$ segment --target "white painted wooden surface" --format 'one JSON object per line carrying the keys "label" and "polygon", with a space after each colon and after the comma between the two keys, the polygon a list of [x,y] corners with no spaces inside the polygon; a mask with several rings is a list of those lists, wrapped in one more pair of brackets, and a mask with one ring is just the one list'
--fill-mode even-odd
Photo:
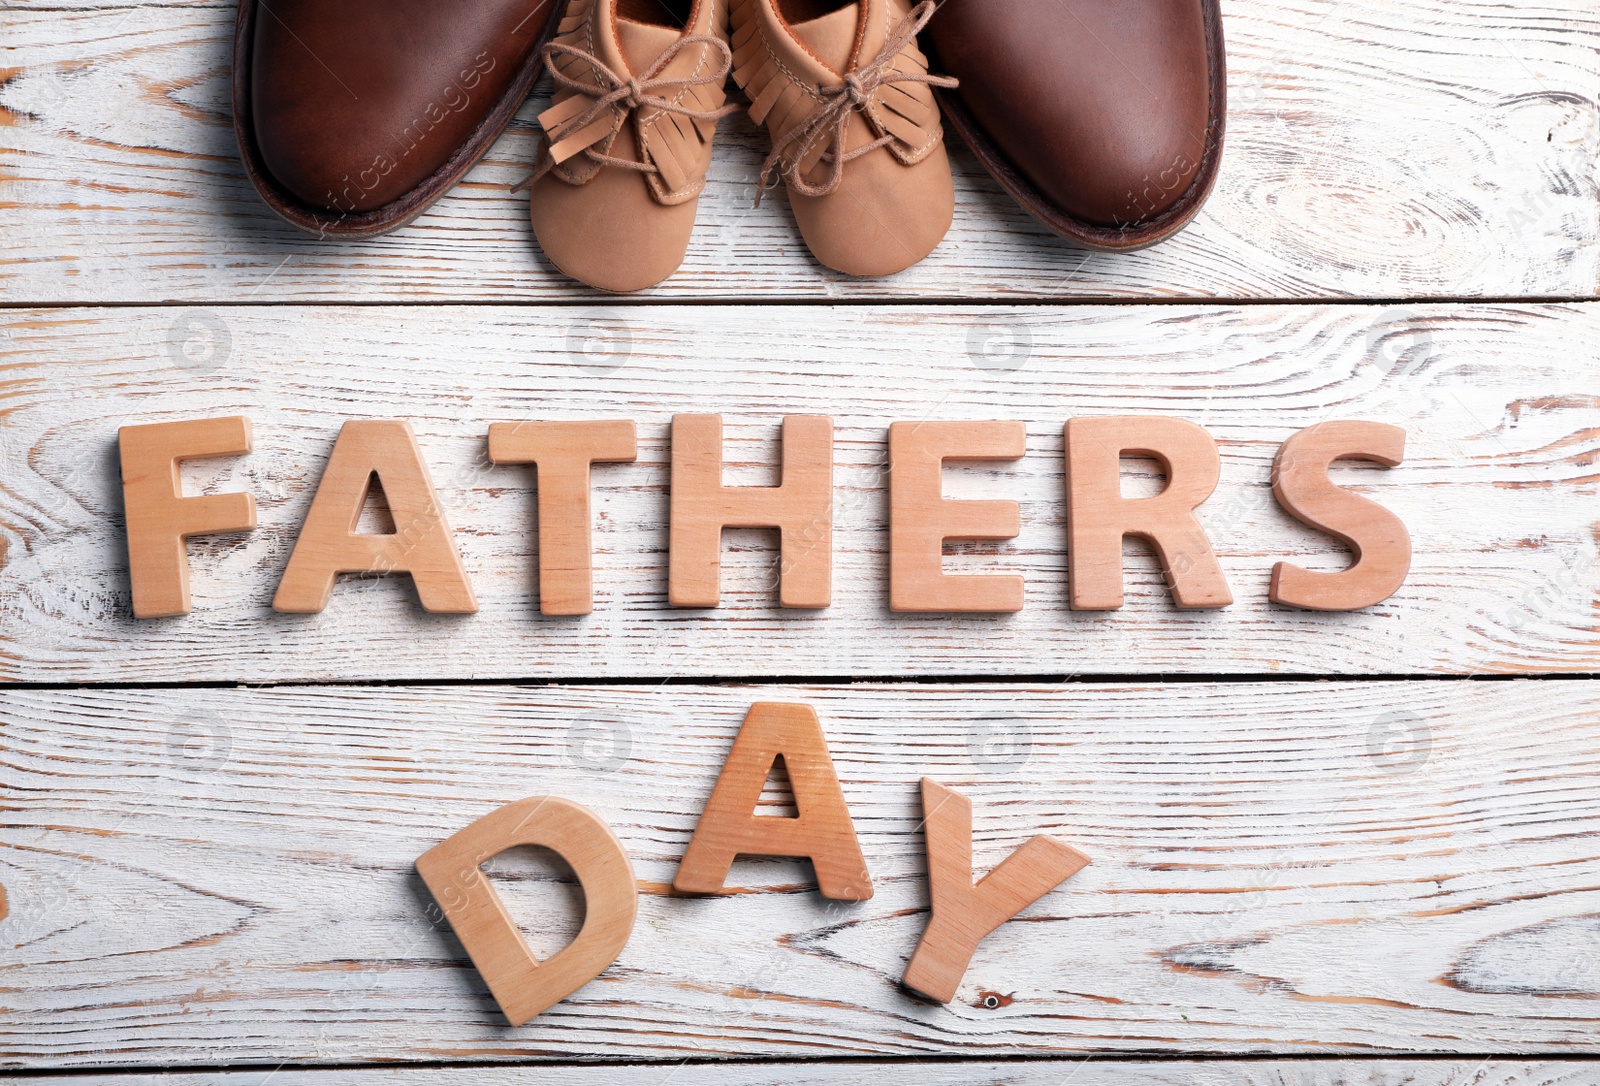
{"label": "white painted wooden surface", "polygon": [[[1533,674],[1600,670],[1600,309],[1591,306],[1434,304],[1426,299],[1579,300],[1600,296],[1600,14],[1588,0],[1497,5],[1426,0],[1224,0],[1231,78],[1230,138],[1216,194],[1188,232],[1140,255],[1092,257],[1063,247],[1016,208],[957,145],[957,224],[929,261],[888,281],[852,281],[819,268],[804,251],[780,193],[749,210],[763,139],[741,115],[727,119],[686,268],[646,299],[878,302],[1210,299],[1209,306],[738,308],[510,304],[599,301],[543,262],[509,186],[532,159],[535,101],[458,189],[405,232],[353,245],[304,239],[270,218],[240,173],[227,114],[231,2],[0,1],[0,305],[180,304],[152,308],[0,310],[0,681],[167,683],[166,689],[0,690],[1,1066],[12,1069],[261,1067],[161,1077],[173,1086],[646,1081],[792,1083],[1570,1084],[1600,1082],[1593,1062],[1497,1062],[1482,1052],[1593,1055],[1600,1017],[1600,692],[1582,681],[1047,685],[193,688],[192,681],[796,676]],[[409,869],[420,851],[498,803],[541,790],[574,796],[610,818],[634,855],[643,893],[640,926],[614,971],[524,1030],[509,1030]],[[1067,416],[1167,413],[1204,423],[1222,443],[1225,481],[1203,515],[1239,601],[1222,614],[1178,614],[1144,552],[1129,548],[1129,606],[1109,616],[1066,611],[1059,430]],[[779,414],[830,413],[840,424],[836,605],[819,615],[772,608],[770,539],[733,532],[720,611],[665,607],[666,423],[680,409],[727,414],[731,483],[769,483]],[[744,861],[734,875],[759,891],[706,902],[664,891],[743,711],[755,697],[799,697],[819,705],[879,889],[871,903],[830,909],[800,863]],[[404,579],[344,582],[323,617],[272,616],[267,604],[340,421],[400,415],[416,425],[484,608],[469,620],[422,616]],[[1016,466],[950,471],[949,494],[1017,496],[1025,529],[1013,546],[965,549],[950,566],[1023,572],[1028,608],[1003,619],[889,616],[885,601],[884,427],[916,417],[1027,419],[1030,457]],[[1397,421],[1411,433],[1405,466],[1339,474],[1403,515],[1418,556],[1403,593],[1364,615],[1307,615],[1263,602],[1272,561],[1337,568],[1340,548],[1278,512],[1265,488],[1272,451],[1292,431],[1332,416]],[[130,620],[113,439],[118,424],[227,412],[256,420],[255,456],[186,470],[193,490],[252,488],[263,513],[253,537],[193,544],[197,614],[156,624]],[[980,866],[1045,828],[1089,850],[1095,865],[983,945],[956,1005],[934,1008],[895,986],[926,913],[914,780],[925,770],[975,796]],[[596,469],[597,611],[582,620],[537,615],[532,473],[483,465],[483,433],[493,420],[611,416],[640,421],[640,464]],[[496,860],[497,878],[540,950],[572,933],[576,895],[535,857]],[[477,308],[226,305],[386,301],[508,303]],[[1264,1058],[1106,1062],[1120,1052]],[[1441,1053],[1437,1060],[1275,1058]],[[153,1075],[50,1079],[142,1085]]]}
{"label": "white painted wooden surface", "polygon": [[[1051,1055],[1097,1052],[1379,1054],[1496,1052],[1596,1054],[1600,1006],[1600,687],[1590,681],[1399,682],[1059,686],[427,687],[14,691],[3,693],[5,829],[0,878],[9,892],[0,1063],[31,1068],[416,1061]],[[506,1027],[457,942],[435,923],[410,863],[426,848],[504,801],[553,792],[589,805],[611,824],[630,852],[641,890],[639,924],[614,969],[523,1029]],[[753,699],[804,700],[818,708],[875,884],[872,901],[842,906],[816,896],[804,862],[739,861],[732,882],[750,892],[710,900],[671,897],[669,881],[742,716]],[[916,780],[925,772],[974,798],[976,865],[987,869],[1035,832],[1057,832],[1093,856],[1092,865],[984,942],[950,1007],[918,1001],[896,985],[927,914]],[[570,896],[527,861],[492,863],[537,952],[551,953],[574,928]]]}
{"label": "white painted wooden surface", "polygon": [[[1600,19],[1592,0],[1526,0],[1513,6],[1440,0],[1225,0],[1231,95],[1227,150],[1216,192],[1198,221],[1178,239],[1136,256],[1091,256],[1066,248],[1011,203],[962,147],[955,156],[959,213],[947,241],[914,271],[880,282],[850,280],[822,270],[806,253],[780,193],[752,212],[753,182],[766,142],[742,114],[725,121],[687,265],[654,295],[705,298],[1062,298],[1593,297],[1600,286],[1600,75],[1593,45]],[[74,2],[0,6],[0,298],[12,302],[538,299],[593,296],[554,272],[532,244],[524,202],[505,191],[530,168],[537,100],[466,181],[414,226],[391,238],[357,243],[315,242],[276,223],[242,177],[230,124],[229,89],[233,4]]]}
{"label": "white painted wooden surface", "polygon": [[[3,314],[0,528],[7,550],[0,581],[0,676],[35,681],[737,676],[1594,671],[1600,669],[1596,377],[1600,370],[1600,306],[1344,306],[985,308],[279,308],[16,311]],[[1176,612],[1150,555],[1129,543],[1128,602],[1122,612],[1072,612],[1066,607],[1061,426],[1073,414],[1171,413],[1207,426],[1223,447],[1223,484],[1201,513],[1237,599],[1223,612]],[[774,484],[778,418],[785,413],[832,414],[837,424],[835,604],[821,613],[776,608],[774,542],[766,532],[730,532],[721,608],[678,610],[665,604],[668,422],[676,411],[726,412],[730,483]],[[274,615],[269,602],[342,420],[399,416],[415,425],[482,606],[477,616],[423,615],[408,578],[344,579],[322,616]],[[947,468],[948,494],[1017,496],[1024,530],[1013,545],[949,558],[950,568],[1022,572],[1027,606],[1016,616],[890,615],[886,603],[886,428],[893,419],[1019,418],[1029,423],[1029,455],[1019,464]],[[1336,477],[1394,509],[1411,529],[1416,555],[1407,585],[1390,601],[1362,613],[1327,615],[1276,608],[1265,601],[1270,568],[1280,558],[1333,570],[1349,561],[1339,544],[1294,522],[1273,504],[1267,482],[1277,445],[1300,428],[1334,416],[1383,420],[1408,429],[1407,461],[1396,469],[1340,467]],[[114,436],[121,424],[237,413],[255,421],[255,454],[191,467],[190,488],[254,491],[261,525],[253,535],[193,542],[195,613],[182,619],[131,619]],[[640,423],[640,462],[595,468],[596,611],[580,620],[538,615],[533,472],[484,462],[487,425],[503,419],[631,417]],[[1152,492],[1150,474],[1126,482],[1130,492]]]}
{"label": "white painted wooden surface", "polygon": [[[692,1083],[696,1086],[863,1086],[887,1082],[934,1086],[1171,1086],[1470,1086],[1586,1086],[1596,1081],[1597,1069],[1587,1063],[1495,1060],[1112,1061],[1089,1059],[947,1063],[928,1061],[708,1065],[698,1064],[669,1065],[663,1068],[558,1066],[538,1069],[536,1081],[543,1086],[588,1086],[625,1081],[651,1084]],[[66,1086],[459,1086],[522,1086],[532,1078],[525,1068],[477,1066],[346,1070],[278,1070],[204,1074],[17,1076],[18,1083],[62,1083]]]}

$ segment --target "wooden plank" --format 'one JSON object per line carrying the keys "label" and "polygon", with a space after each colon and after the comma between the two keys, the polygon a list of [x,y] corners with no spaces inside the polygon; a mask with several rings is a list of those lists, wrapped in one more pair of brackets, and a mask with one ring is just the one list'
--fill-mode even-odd
{"label": "wooden plank", "polygon": [[[634,311],[479,307],[138,309],[9,312],[0,317],[5,368],[0,446],[0,677],[32,681],[264,681],[433,678],[1238,673],[1502,673],[1600,670],[1596,375],[1600,370],[1600,306],[1428,306],[1395,309],[1361,306],[979,308],[651,307]],[[1149,554],[1129,543],[1126,605],[1118,612],[1072,612],[1067,606],[1061,428],[1069,417],[1129,413],[1174,415],[1206,426],[1222,445],[1222,484],[1200,513],[1237,601],[1222,611],[1177,612]],[[761,531],[730,532],[719,609],[673,609],[666,604],[667,430],[673,412],[725,412],[729,485],[775,484],[777,420],[786,413],[830,414],[836,421],[835,589],[831,608],[803,613],[776,607],[774,541]],[[423,614],[407,577],[345,578],[320,616],[274,615],[269,605],[331,446],[345,418],[408,418],[417,432],[482,609],[474,616]],[[1018,498],[1023,532],[1012,544],[964,547],[949,569],[1022,573],[1026,606],[1015,616],[890,614],[887,599],[886,433],[894,419],[1023,419],[1029,426],[1024,460],[946,469],[948,495]],[[1337,542],[1296,522],[1273,503],[1268,482],[1276,448],[1300,428],[1337,416],[1395,423],[1409,431],[1405,462],[1397,468],[1339,467],[1335,477],[1395,511],[1410,529],[1415,555],[1407,584],[1389,601],[1359,613],[1311,613],[1266,602],[1274,562],[1337,570],[1349,560]],[[259,502],[256,532],[192,542],[194,614],[164,621],[131,619],[114,435],[123,424],[240,414],[254,421],[255,453],[187,465],[189,492],[251,490]],[[639,462],[595,467],[595,613],[575,618],[538,614],[534,473],[487,463],[485,434],[492,421],[612,417],[639,422]],[[1128,493],[1154,492],[1154,468],[1129,471]]]}
{"label": "wooden plank", "polygon": [[[545,1086],[591,1086],[619,1082],[692,1082],[699,1086],[854,1086],[881,1081],[914,1082],[924,1086],[1105,1086],[1134,1082],[1154,1086],[1388,1086],[1400,1082],[1413,1086],[1583,1086],[1596,1080],[1597,1066],[1582,1061],[1444,1060],[1340,1060],[1094,1061],[1081,1059],[996,1062],[875,1061],[871,1062],[685,1065],[678,1070],[646,1070],[633,1066],[541,1066],[537,1080]],[[142,1074],[15,1076],[16,1083],[62,1083],[68,1086],[436,1086],[521,1086],[529,1079],[526,1068],[482,1066],[469,1068],[344,1069]]]}
{"label": "wooden plank", "polygon": [[[1600,1020],[1600,685],[1587,681],[1434,681],[1278,684],[716,687],[409,687],[8,691],[1,696],[5,838],[0,877],[9,895],[0,1063],[13,1068],[430,1061],[1068,1055],[1106,1052],[1323,1055],[1494,1052],[1596,1054]],[[609,972],[522,1029],[509,1029],[412,870],[415,856],[494,807],[540,793],[562,795],[596,810],[629,850],[641,893],[633,937]],[[802,700],[818,710],[875,886],[870,902],[824,901],[804,861],[736,861],[727,898],[677,898],[667,887],[744,713],[753,700]],[[913,998],[897,983],[926,918],[927,895],[916,781],[927,773],[974,800],[975,867],[985,871],[1037,832],[1056,833],[1093,857],[1090,866],[983,942],[950,1006]],[[490,867],[537,953],[553,953],[575,930],[572,890],[525,856]]]}
{"label": "wooden plank", "polygon": [[[1197,223],[1175,240],[1139,255],[1089,255],[1066,248],[1011,203],[962,147],[954,154],[959,210],[949,238],[916,270],[882,281],[852,280],[821,269],[804,249],[781,193],[751,208],[765,138],[742,114],[725,120],[686,267],[653,295],[701,298],[1054,298],[1593,297],[1600,286],[1600,198],[1593,164],[1600,155],[1593,50],[1600,14],[1589,0],[1530,0],[1510,8],[1451,0],[1226,0],[1231,102],[1227,151],[1216,192]],[[0,296],[9,302],[551,299],[595,296],[556,274],[531,243],[524,200],[505,191],[531,168],[540,98],[530,103],[481,166],[421,221],[392,238],[350,244],[304,238],[272,219],[242,176],[230,123],[229,82],[233,5],[77,3],[0,9],[0,237]]]}

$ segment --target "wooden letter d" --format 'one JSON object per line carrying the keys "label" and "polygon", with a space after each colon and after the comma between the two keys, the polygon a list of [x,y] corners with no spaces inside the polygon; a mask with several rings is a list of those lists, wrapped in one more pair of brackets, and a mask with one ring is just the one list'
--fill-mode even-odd
{"label": "wooden letter d", "polygon": [[[637,890],[629,858],[608,826],[586,807],[555,797],[531,797],[497,809],[423,854],[416,862],[416,868],[511,1024],[518,1027],[578,990],[612,964],[628,940],[636,916]],[[496,854],[516,845],[539,845],[555,851],[572,867],[582,886],[586,904],[583,925],[574,941],[541,964],[534,956],[479,865]]]}

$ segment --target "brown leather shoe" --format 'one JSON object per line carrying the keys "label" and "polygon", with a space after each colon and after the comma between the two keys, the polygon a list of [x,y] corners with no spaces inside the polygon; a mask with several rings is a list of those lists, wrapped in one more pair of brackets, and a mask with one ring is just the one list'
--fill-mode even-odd
{"label": "brown leather shoe", "polygon": [[544,49],[556,87],[551,107],[539,116],[548,140],[533,175],[517,188],[529,187],[531,226],[546,256],[563,273],[604,291],[629,292],[657,284],[678,269],[687,249],[710,162],[716,121],[737,107],[724,106],[726,79],[731,65],[725,0],[570,0],[556,39]]}
{"label": "brown leather shoe", "polygon": [[734,77],[751,101],[750,116],[768,129],[774,143],[759,182],[764,187],[772,173],[782,177],[802,236],[819,262],[852,275],[876,276],[901,271],[925,257],[944,237],[953,217],[953,188],[933,86],[954,83],[928,74],[928,62],[916,46],[915,35],[934,10],[930,0],[909,11],[906,0],[865,0],[841,5],[837,0],[733,0]]}
{"label": "brown leather shoe", "polygon": [[1215,179],[1224,137],[1226,88],[1224,44],[1218,0],[946,0],[924,34],[934,63],[962,80],[959,90],[940,93],[949,121],[1011,195],[1053,231],[1082,248],[1132,251],[1162,240],[1187,225],[1207,196]]}
{"label": "brown leather shoe", "polygon": [[417,216],[448,190],[488,149],[527,96],[540,68],[539,50],[554,28],[557,0],[240,0],[234,48],[233,99],[235,129],[248,176],[271,209],[294,226],[319,235],[368,236],[398,228]]}

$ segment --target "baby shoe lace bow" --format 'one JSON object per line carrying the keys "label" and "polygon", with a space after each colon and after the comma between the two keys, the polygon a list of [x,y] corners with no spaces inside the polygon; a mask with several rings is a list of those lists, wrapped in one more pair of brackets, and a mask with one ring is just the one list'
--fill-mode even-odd
{"label": "baby shoe lace bow", "polygon": [[[659,173],[657,165],[614,156],[595,149],[595,145],[606,135],[618,130],[622,119],[642,107],[675,114],[693,121],[715,121],[738,110],[733,103],[711,111],[689,107],[665,95],[675,92],[680,99],[683,90],[695,85],[723,85],[732,67],[732,52],[722,40],[710,35],[686,35],[667,47],[643,74],[624,78],[590,53],[561,42],[550,42],[544,49],[547,67],[558,86],[592,99],[586,109],[547,128],[536,169],[511,189],[512,193],[527,189],[555,166],[581,152],[598,165],[618,167],[644,173]],[[695,45],[706,45],[722,55],[718,70],[677,78],[663,78],[660,74],[682,50]],[[592,70],[601,83],[592,84],[573,79],[554,64],[556,54],[570,54]],[[584,129],[610,109],[615,115],[606,130],[585,139]]]}
{"label": "baby shoe lace bow", "polygon": [[[899,24],[870,63],[846,74],[839,85],[816,87],[823,103],[775,144],[762,165],[756,197],[757,207],[774,171],[794,192],[813,197],[829,195],[839,186],[845,164],[895,140],[889,133],[846,153],[843,146],[848,121],[853,113],[865,113],[879,86],[904,82],[921,83],[949,89],[958,86],[958,79],[920,72],[908,73],[891,67],[898,54],[920,32],[936,11],[936,0],[922,0]],[[819,183],[813,184],[802,176],[801,164],[820,143],[828,148],[821,159],[829,164],[828,175]]]}

